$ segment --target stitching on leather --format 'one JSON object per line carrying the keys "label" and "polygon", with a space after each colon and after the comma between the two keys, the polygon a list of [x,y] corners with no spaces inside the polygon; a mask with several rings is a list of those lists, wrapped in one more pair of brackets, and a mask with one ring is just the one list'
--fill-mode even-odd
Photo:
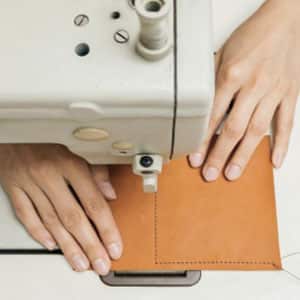
{"label": "stitching on leather", "polygon": [[154,242],[155,260],[155,264],[160,264],[160,262],[158,262],[158,227],[158,219],[157,210],[158,212],[157,205],[157,193],[155,193],[154,202]]}
{"label": "stitching on leather", "polygon": [[212,264],[210,265],[217,264],[229,264],[248,265],[271,265],[275,267],[277,266],[273,263],[271,262],[267,262],[249,261],[169,261],[167,262],[157,262],[157,264],[162,264],[166,265],[171,264],[181,264],[185,265],[194,264]]}
{"label": "stitching on leather", "polygon": [[231,265],[272,265],[274,268],[279,269],[279,268],[274,262],[270,261],[253,261],[231,260],[212,260],[200,261],[202,260],[194,261],[159,261],[158,258],[158,206],[157,193],[155,193],[154,202],[154,244],[155,260],[155,264],[166,265],[176,264],[183,265],[191,265],[200,264],[205,265],[203,264],[210,265],[218,264]]}

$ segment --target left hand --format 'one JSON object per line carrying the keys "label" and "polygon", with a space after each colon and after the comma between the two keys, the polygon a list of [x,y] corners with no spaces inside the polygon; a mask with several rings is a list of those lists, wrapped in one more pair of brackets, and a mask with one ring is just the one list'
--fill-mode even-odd
{"label": "left hand", "polygon": [[110,269],[111,260],[118,260],[122,256],[123,246],[121,237],[110,208],[106,200],[116,199],[116,194],[109,178],[108,167],[99,165],[93,166],[61,144],[0,144],[0,183],[9,196],[15,211],[16,215],[32,237],[51,251],[55,249],[57,244],[62,251],[66,259],[75,271],[82,272],[87,270],[91,267],[100,275],[107,275]]}
{"label": "left hand", "polygon": [[[236,180],[241,176],[248,162],[256,148],[270,127],[273,117],[275,122],[274,144],[272,156],[273,167],[280,168],[287,152],[300,85],[300,23],[297,19],[300,11],[300,2],[292,0],[287,1],[277,0],[268,0],[255,14],[237,29],[216,56],[216,94],[207,136],[199,152],[189,156],[192,167],[200,167],[204,162],[203,175],[208,182],[217,180],[225,165],[225,175],[228,180]],[[211,141],[229,109],[234,98],[233,106],[216,141],[215,145],[209,150]]]}

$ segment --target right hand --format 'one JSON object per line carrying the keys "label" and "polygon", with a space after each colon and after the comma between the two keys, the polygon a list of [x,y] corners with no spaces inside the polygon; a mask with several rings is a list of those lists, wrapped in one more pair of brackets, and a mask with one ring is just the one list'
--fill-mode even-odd
{"label": "right hand", "polygon": [[[190,156],[191,165],[196,168],[203,166],[202,171],[203,177],[209,182],[216,181],[223,173],[229,181],[239,180],[255,151],[269,129],[273,124],[272,141],[272,161],[275,168],[280,168],[287,154],[300,88],[300,25],[299,21],[300,1],[269,0],[252,16],[235,31],[216,55],[216,93],[208,130],[206,137],[198,152]],[[220,129],[220,134],[215,138],[217,130]],[[220,127],[224,120],[224,125]]]}
{"label": "right hand", "polygon": [[122,253],[122,241],[117,227],[106,199],[116,199],[116,194],[109,180],[108,169],[104,166],[91,166],[85,160],[74,154],[62,145],[50,144],[25,145],[1,144],[0,149],[0,182],[10,198],[18,218],[33,238],[50,250],[54,250],[58,245],[64,254],[67,260],[74,270],[81,272],[87,270],[91,267],[100,275],[106,275],[110,269],[110,259],[119,259]]}

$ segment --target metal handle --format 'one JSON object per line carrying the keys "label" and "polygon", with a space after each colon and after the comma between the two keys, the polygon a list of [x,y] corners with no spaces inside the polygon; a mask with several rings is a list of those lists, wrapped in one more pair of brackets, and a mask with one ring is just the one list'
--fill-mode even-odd
{"label": "metal handle", "polygon": [[192,286],[196,284],[200,281],[201,277],[201,271],[163,271],[141,272],[131,272],[111,272],[106,276],[100,277],[103,283],[110,286],[115,287],[134,287],[132,286],[156,287],[160,286],[165,287],[169,287]]}

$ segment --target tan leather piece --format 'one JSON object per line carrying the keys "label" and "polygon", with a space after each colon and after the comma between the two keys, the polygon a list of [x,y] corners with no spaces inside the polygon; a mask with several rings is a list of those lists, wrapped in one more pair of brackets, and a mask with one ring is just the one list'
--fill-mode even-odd
{"label": "tan leather piece", "polygon": [[213,183],[207,183],[201,178],[199,170],[190,168],[185,158],[173,161],[165,167],[163,172],[159,179],[159,190],[157,194],[144,194],[142,190],[141,178],[132,174],[131,168],[127,166],[116,166],[112,168],[112,180],[118,194],[118,200],[111,203],[112,210],[122,234],[125,249],[123,257],[118,261],[113,263],[113,270],[203,270],[207,269],[222,270],[272,270],[281,269],[281,262],[279,248],[272,167],[270,160],[270,139],[266,137],[258,148],[241,179],[235,182],[229,182],[223,177]]}

